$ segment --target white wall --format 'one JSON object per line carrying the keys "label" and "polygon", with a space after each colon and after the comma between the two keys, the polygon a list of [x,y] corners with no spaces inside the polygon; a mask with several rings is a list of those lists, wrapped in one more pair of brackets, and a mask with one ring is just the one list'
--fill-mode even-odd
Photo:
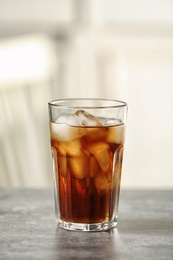
{"label": "white wall", "polygon": [[[46,106],[40,101],[40,113],[46,111],[48,98],[89,97],[111,98],[125,100],[129,105],[124,163],[122,179],[122,186],[128,188],[173,188],[173,162],[172,158],[173,150],[173,122],[172,118],[173,104],[173,2],[169,0],[146,0],[124,0],[108,1],[104,0],[76,1],[40,1],[24,1],[16,0],[14,7],[14,1],[7,0],[0,2],[0,37],[2,42],[7,38],[12,41],[15,34],[20,38],[22,34],[27,34],[31,32],[38,33],[42,32],[53,40],[56,47],[55,57],[59,65],[57,70],[46,83],[46,88],[36,92],[43,95]],[[37,169],[41,163],[43,168],[47,169],[42,178],[42,171],[38,175],[37,181],[32,177],[18,182],[18,186],[46,186],[51,184],[52,179],[50,175],[51,167],[49,160],[37,161]],[[15,176],[4,179],[6,169],[3,158],[4,154],[1,147],[1,173],[0,186],[15,186]],[[40,138],[45,151],[44,156],[51,156],[47,140],[49,134],[45,133]],[[40,123],[37,130],[46,125],[47,114]],[[32,94],[34,104],[36,104],[36,96]],[[30,86],[30,90],[36,91],[35,87]]]}
{"label": "white wall", "polygon": [[173,188],[173,162],[172,158],[173,150],[173,124],[172,120],[173,104],[173,40],[168,38],[155,39],[149,38],[131,38],[119,39],[113,36],[105,38],[104,34],[97,36],[95,30],[93,35],[89,37],[83,33],[76,37],[74,41],[73,55],[69,56],[71,60],[67,63],[68,67],[69,77],[67,77],[65,97],[90,97],[113,98],[127,101],[129,105],[125,155],[122,182],[122,187],[141,188],[157,188],[161,187],[168,188]]}

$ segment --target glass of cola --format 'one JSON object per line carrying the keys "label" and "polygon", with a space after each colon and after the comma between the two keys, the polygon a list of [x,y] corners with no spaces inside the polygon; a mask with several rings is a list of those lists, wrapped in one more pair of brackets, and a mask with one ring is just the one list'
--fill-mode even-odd
{"label": "glass of cola", "polygon": [[53,164],[54,186],[55,208],[56,221],[59,227],[70,230],[80,231],[104,231],[116,227],[117,223],[121,176],[123,157],[125,134],[127,111],[127,103],[122,101],[102,99],[88,99],[73,99],[55,100],[48,103],[50,123],[50,140],[52,152]]}

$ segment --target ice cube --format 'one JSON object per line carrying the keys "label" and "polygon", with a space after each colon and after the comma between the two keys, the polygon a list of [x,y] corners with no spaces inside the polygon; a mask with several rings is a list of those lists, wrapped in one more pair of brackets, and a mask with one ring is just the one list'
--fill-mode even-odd
{"label": "ice cube", "polygon": [[117,125],[121,125],[122,123],[120,119],[106,119],[103,125],[106,126],[110,126],[115,125],[113,126]]}
{"label": "ice cube", "polygon": [[89,171],[89,157],[84,155],[83,156],[77,157],[70,157],[68,158],[68,162],[70,169],[71,174],[73,178],[82,179],[84,179],[87,175]]}
{"label": "ice cube", "polygon": [[113,155],[112,153],[109,154],[110,158],[110,164],[106,171],[104,172],[107,178],[109,184],[112,180],[113,170],[114,169],[113,164],[114,164]]}
{"label": "ice cube", "polygon": [[109,170],[105,172],[106,177],[107,177],[108,182],[109,184],[112,180],[112,168],[109,169]]}
{"label": "ice cube", "polygon": [[59,116],[55,121],[56,123],[61,124],[67,124],[71,126],[80,126],[81,124],[81,122],[79,118],[74,114],[63,114]]}
{"label": "ice cube", "polygon": [[111,163],[111,160],[109,150],[109,145],[103,142],[95,142],[97,143],[89,144],[87,148],[90,153],[94,155],[98,162],[103,172],[105,172],[109,167]]}
{"label": "ice cube", "polygon": [[108,181],[104,173],[102,172],[99,173],[94,176],[94,181],[96,189],[98,194],[101,195],[105,193],[107,187]]}
{"label": "ice cube", "polygon": [[60,156],[59,154],[58,159],[59,171],[62,176],[65,177],[66,177],[67,173],[67,158],[64,156]]}
{"label": "ice cube", "polygon": [[65,156],[66,156],[66,152],[64,148],[60,145],[60,142],[58,146],[59,153],[60,155]]}
{"label": "ice cube", "polygon": [[79,110],[77,111],[76,111],[75,115],[77,115],[80,120],[82,125],[85,126],[97,126],[102,125],[102,124],[98,118],[91,114],[83,110]]}
{"label": "ice cube", "polygon": [[90,176],[91,178],[99,172],[100,168],[98,162],[94,156],[92,154],[90,157],[90,166],[89,170]]}
{"label": "ice cube", "polygon": [[59,141],[70,141],[80,137],[83,135],[84,135],[84,129],[83,129],[79,127],[76,127],[81,125],[81,121],[79,119],[76,115],[68,115],[64,114],[59,117],[58,118],[54,123],[52,122],[50,123],[50,127],[51,135],[52,139],[55,139]]}
{"label": "ice cube", "polygon": [[123,125],[120,125],[116,126],[112,126],[108,128],[107,138],[107,142],[122,144],[124,143],[125,131],[125,126]]}
{"label": "ice cube", "polygon": [[92,141],[96,140],[94,141],[98,140],[97,141],[99,140],[102,141],[100,140],[104,141],[104,140],[106,141],[107,132],[107,128],[103,127],[94,127],[90,128],[87,128],[86,131],[86,137],[90,142],[90,140]]}
{"label": "ice cube", "polygon": [[79,139],[75,139],[77,140],[73,140],[68,142],[59,142],[59,149],[60,151],[64,151],[64,153],[70,156],[79,156],[83,155],[81,144],[80,140]]}

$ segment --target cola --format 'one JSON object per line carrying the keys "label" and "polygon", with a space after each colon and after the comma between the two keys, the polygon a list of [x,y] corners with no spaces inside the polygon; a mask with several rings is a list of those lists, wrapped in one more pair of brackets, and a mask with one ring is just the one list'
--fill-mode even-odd
{"label": "cola", "polygon": [[54,122],[50,122],[51,144],[54,160],[56,191],[58,213],[61,220],[65,222],[90,224],[95,223],[112,222],[117,214],[120,188],[121,175],[123,155],[125,130],[125,125],[119,120],[112,119],[98,118],[82,110],[78,110],[75,114],[71,115],[65,114],[59,116]]}

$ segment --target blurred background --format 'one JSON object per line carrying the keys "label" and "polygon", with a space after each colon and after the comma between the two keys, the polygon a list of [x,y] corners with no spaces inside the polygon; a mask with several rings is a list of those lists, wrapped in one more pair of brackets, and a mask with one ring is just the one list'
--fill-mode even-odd
{"label": "blurred background", "polygon": [[49,187],[53,186],[51,156],[49,138],[47,102],[53,99],[81,97],[120,99],[128,102],[129,108],[124,163],[122,177],[122,187],[140,189],[154,188],[173,189],[173,183],[173,28],[173,0],[29,0],[0,0],[0,187]]}

